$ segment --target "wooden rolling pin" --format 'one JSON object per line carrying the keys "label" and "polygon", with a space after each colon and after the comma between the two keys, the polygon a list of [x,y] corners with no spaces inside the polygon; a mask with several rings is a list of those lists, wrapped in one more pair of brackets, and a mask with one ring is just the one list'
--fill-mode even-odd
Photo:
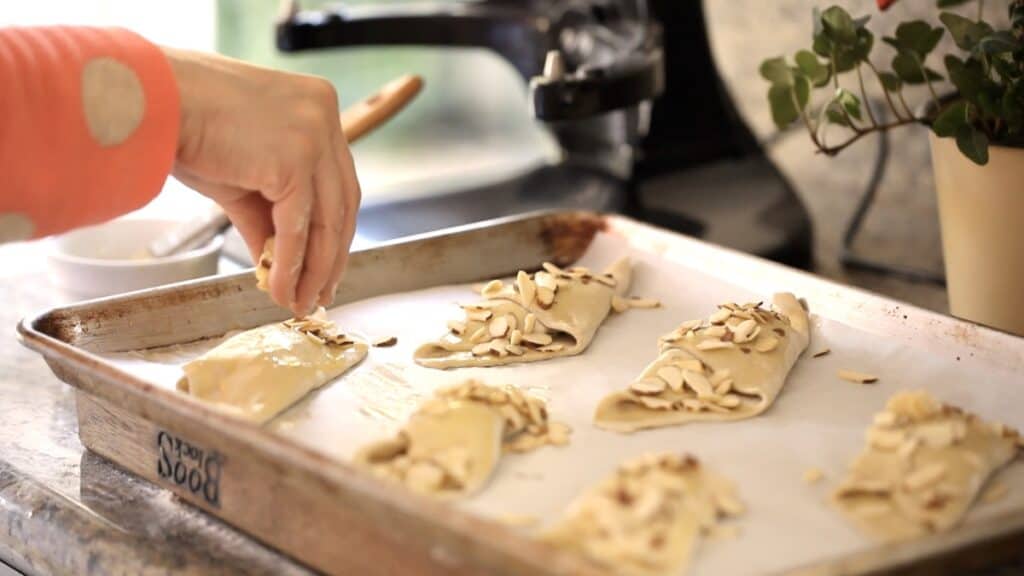
{"label": "wooden rolling pin", "polygon": [[[391,118],[406,106],[421,90],[423,83],[421,77],[414,75],[405,75],[389,82],[369,97],[347,108],[340,113],[340,121],[342,130],[350,144],[358,140]],[[163,257],[187,251],[204,245],[216,236],[224,232],[231,224],[225,213],[215,204],[209,213],[198,219],[189,221],[165,236],[159,238],[148,245],[148,252],[150,257]]]}

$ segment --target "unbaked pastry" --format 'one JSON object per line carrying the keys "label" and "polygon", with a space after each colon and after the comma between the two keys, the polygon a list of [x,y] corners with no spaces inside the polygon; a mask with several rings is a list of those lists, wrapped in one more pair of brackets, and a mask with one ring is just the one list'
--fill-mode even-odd
{"label": "unbaked pastry", "polygon": [[406,424],[394,437],[373,443],[358,452],[355,461],[380,477],[399,482],[414,491],[440,497],[452,497],[475,493],[485,485],[497,466],[503,452],[525,452],[546,444],[563,445],[568,443],[569,429],[563,424],[549,422],[545,403],[510,386],[500,387],[489,386],[475,381],[469,381],[457,386],[440,390],[411,416]]}
{"label": "unbaked pastry", "polygon": [[341,333],[320,308],[313,316],[263,326],[237,334],[183,367],[184,375],[178,382],[179,389],[247,419],[260,423],[266,422],[313,390],[336,378],[363,359],[367,353],[367,345]]}
{"label": "unbaked pastry", "polygon": [[576,267],[563,270],[550,263],[544,263],[544,269],[532,275],[520,270],[514,283],[507,285],[496,279],[482,289],[483,302],[465,307],[465,321],[449,321],[450,332],[438,341],[422,345],[414,354],[417,363],[430,368],[450,368],[476,366],[493,366],[521,362],[531,362],[579,354],[588,347],[596,332],[611,310],[613,301],[629,303],[624,297],[631,283],[631,266],[628,259],[622,258],[601,274],[595,274],[584,268]]}
{"label": "unbaked pastry", "polygon": [[866,433],[866,447],[850,466],[847,476],[834,493],[833,500],[840,510],[867,534],[882,540],[900,540],[951,529],[960,522],[989,478],[1014,458],[1022,448],[1020,434],[998,423],[986,422],[974,415],[952,406],[942,404],[925,391],[900,392],[889,399],[885,411],[878,413]]}
{"label": "unbaked pastry", "polygon": [[622,465],[615,473],[577,498],[565,515],[542,539],[558,547],[579,553],[615,573],[630,576],[656,576],[679,573],[689,562],[699,538],[712,532],[722,517],[742,515],[744,507],[730,482],[708,470],[690,455],[665,454],[644,456]]}
{"label": "unbaked pastry", "polygon": [[765,309],[759,304],[724,304],[706,319],[685,322],[673,332],[659,339],[660,354],[626,390],[613,393],[602,400],[596,409],[595,422],[598,427],[623,432],[708,420],[738,420],[756,416],[769,408],[780,392],[793,365],[809,343],[808,315],[795,296],[789,293],[779,293],[773,297],[774,310]]}

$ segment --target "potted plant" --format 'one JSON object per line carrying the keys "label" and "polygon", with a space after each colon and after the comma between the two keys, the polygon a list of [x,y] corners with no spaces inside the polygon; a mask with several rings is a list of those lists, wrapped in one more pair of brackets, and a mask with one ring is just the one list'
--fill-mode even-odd
{"label": "potted plant", "polygon": [[[813,46],[797,52],[792,59],[772,58],[761,63],[760,73],[770,84],[767,95],[774,122],[781,129],[795,122],[803,124],[812,142],[822,154],[834,155],[869,134],[911,124],[929,125],[933,169],[938,200],[950,309],[954,315],[1024,335],[1024,0],[1012,0],[1008,3],[1009,23],[1000,28],[985,21],[983,0],[936,0],[939,9],[968,5],[970,16],[941,10],[938,27],[922,20],[899,23],[894,35],[881,40],[892,49],[890,65],[881,66],[870,58],[877,45],[864,17],[855,18],[838,5],[814,13]],[[928,100],[925,106],[912,107],[903,94],[906,85],[926,85]],[[957,49],[942,57],[942,66],[935,65],[934,49],[948,31]],[[868,105],[868,90],[882,93],[889,118],[883,118]],[[946,80],[956,91],[945,99],[939,96]],[[812,93],[826,93],[818,105],[812,104]],[[877,0],[882,11],[896,0]],[[844,134],[839,141],[827,141],[838,130]]]}

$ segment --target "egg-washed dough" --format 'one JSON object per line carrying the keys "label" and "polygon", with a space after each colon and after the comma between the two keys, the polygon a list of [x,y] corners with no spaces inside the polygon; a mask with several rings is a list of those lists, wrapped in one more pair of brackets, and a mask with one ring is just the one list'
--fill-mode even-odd
{"label": "egg-washed dough", "polygon": [[730,482],[709,470],[690,455],[665,454],[644,456],[623,464],[616,472],[577,498],[560,521],[541,537],[543,541],[580,554],[612,572],[629,576],[647,576],[676,575],[688,565],[700,537],[710,535],[721,518],[743,514],[744,507]]}
{"label": "egg-washed dough", "polygon": [[546,444],[561,445],[568,443],[569,429],[563,424],[550,422],[544,402],[511,386],[499,387],[490,386],[474,381],[469,381],[457,386],[440,390],[411,416],[406,424],[394,437],[368,445],[356,454],[355,462],[380,477],[401,483],[413,491],[443,498],[473,494],[484,487],[495,470],[503,452],[525,452]]}
{"label": "egg-washed dough", "polygon": [[493,366],[522,362],[532,362],[579,354],[588,347],[598,329],[612,309],[613,300],[622,298],[628,291],[631,281],[631,264],[626,257],[614,263],[602,274],[594,274],[585,268],[577,267],[563,270],[550,263],[544,263],[544,269],[532,275],[520,270],[515,282],[507,286],[494,280],[483,289],[484,300],[476,305],[464,306],[466,320],[449,322],[450,332],[436,342],[425,344],[416,350],[414,357],[418,364],[432,368],[447,368]]}
{"label": "egg-washed dough", "polygon": [[833,502],[852,522],[869,535],[880,540],[902,540],[951,529],[960,522],[989,478],[1016,456],[1022,448],[1020,433],[998,423],[987,422],[958,408],[941,403],[925,391],[899,392],[889,399],[885,410],[876,415],[866,434],[866,448],[850,465],[847,476],[833,494]]}
{"label": "egg-washed dough", "polygon": [[789,293],[779,293],[773,297],[774,310],[767,310],[759,304],[723,304],[707,319],[690,321],[659,339],[660,354],[626,390],[613,393],[600,402],[595,413],[595,424],[601,428],[622,432],[702,421],[731,421],[753,417],[767,410],[778,396],[794,364],[809,344],[809,328],[808,315],[795,296]]}
{"label": "egg-washed dough", "polygon": [[367,354],[368,345],[343,334],[329,321],[321,307],[313,316],[264,326],[237,334],[183,367],[184,375],[178,382],[179,389],[251,421],[263,424],[313,390],[334,379],[362,360]]}

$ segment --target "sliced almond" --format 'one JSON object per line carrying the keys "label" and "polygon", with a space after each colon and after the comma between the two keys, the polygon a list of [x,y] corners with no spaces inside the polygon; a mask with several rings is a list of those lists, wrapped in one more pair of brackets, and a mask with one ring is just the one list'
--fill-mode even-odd
{"label": "sliced almond", "polygon": [[522,329],[523,333],[531,333],[535,331],[536,323],[536,316],[533,314],[527,314],[524,319],[523,327]]}
{"label": "sliced almond", "polygon": [[553,339],[550,334],[546,334],[534,332],[535,333],[528,333],[523,335],[522,340],[539,346],[545,346],[551,343]]}
{"label": "sliced almond", "polygon": [[720,338],[726,335],[729,330],[726,326],[722,325],[715,325],[707,328],[702,331],[701,334],[709,338]]}
{"label": "sliced almond", "polygon": [[556,276],[565,272],[562,269],[550,262],[544,262],[541,267],[548,273],[553,276]]}
{"label": "sliced almond", "polygon": [[554,300],[554,290],[544,287],[538,286],[536,293],[536,300],[541,307],[550,307]]}
{"label": "sliced almond", "polygon": [[759,339],[754,345],[755,350],[762,353],[767,353],[776,349],[778,345],[779,341],[776,337],[771,336],[767,336]]}
{"label": "sliced almond", "polygon": [[465,331],[466,327],[465,323],[455,320],[448,320],[447,326],[454,334],[458,335],[462,335]]}
{"label": "sliced almond", "polygon": [[741,399],[738,395],[730,394],[726,395],[716,399],[715,402],[720,406],[727,408],[735,408],[741,405]]}
{"label": "sliced almond", "polygon": [[697,394],[698,398],[704,398],[713,397],[714,393],[710,383],[705,375],[692,371],[683,371],[683,378],[685,383]]}
{"label": "sliced almond", "polygon": [[741,343],[751,340],[754,336],[754,332],[758,327],[756,321],[752,320],[744,320],[737,325],[733,330],[734,334],[734,342]]}
{"label": "sliced almond", "polygon": [[889,514],[892,510],[891,505],[885,501],[875,500],[860,503],[855,507],[851,511],[858,516],[867,519],[880,517]]}
{"label": "sliced almond", "polygon": [[521,302],[524,306],[530,306],[534,299],[536,292],[536,286],[528,274],[524,271],[519,271],[517,275],[516,281],[520,296]]}
{"label": "sliced almond", "polygon": [[848,370],[838,370],[838,377],[844,380],[856,383],[865,384],[874,383],[878,381],[878,377],[870,374]]}
{"label": "sliced almond", "polygon": [[808,484],[814,484],[818,482],[823,479],[824,475],[820,469],[816,468],[810,468],[804,471],[803,478],[804,482]]}
{"label": "sliced almond", "polygon": [[686,398],[682,400],[682,404],[686,409],[691,411],[698,412],[702,410],[706,407],[705,403],[704,403],[697,399],[693,398]]}
{"label": "sliced almond", "polygon": [[617,286],[617,282],[613,276],[606,274],[601,274],[594,277],[600,283],[611,288],[615,288]]}
{"label": "sliced almond", "polygon": [[481,309],[467,309],[466,316],[467,320],[484,322],[491,318],[492,314],[491,310]]}
{"label": "sliced almond", "polygon": [[507,346],[503,341],[499,340],[492,340],[489,344],[492,351],[496,353],[501,357],[504,357],[508,355],[506,347]]}
{"label": "sliced almond", "polygon": [[704,365],[700,360],[692,358],[678,360],[673,364],[683,370],[686,370],[702,374],[704,373]]}
{"label": "sliced almond", "polygon": [[645,407],[656,410],[671,410],[673,405],[672,401],[662,398],[654,396],[639,396],[638,399]]}
{"label": "sliced almond", "polygon": [[495,296],[499,294],[505,286],[501,280],[493,280],[484,285],[481,291],[481,295],[486,298],[490,298]]}
{"label": "sliced almond", "polygon": [[896,425],[897,421],[897,417],[894,413],[885,411],[875,414],[873,421],[874,425],[883,428],[890,428]]}
{"label": "sliced almond", "polygon": [[718,340],[704,340],[695,345],[696,349],[703,351],[709,351],[735,347],[733,342],[725,342]]}
{"label": "sliced almond", "polygon": [[614,311],[618,313],[622,313],[630,309],[630,305],[628,301],[616,295],[614,295],[611,302],[611,306]]}
{"label": "sliced almond", "polygon": [[525,353],[525,349],[521,346],[513,344],[506,345],[507,352],[512,355],[519,356],[523,355]]}
{"label": "sliced almond", "polygon": [[817,358],[822,357],[829,354],[832,351],[828,348],[823,348],[825,349],[820,350],[812,355],[812,357]]}
{"label": "sliced almond", "polygon": [[714,385],[714,393],[719,396],[723,396],[729,393],[732,389],[733,380],[731,378],[727,378]]}
{"label": "sliced almond", "polygon": [[414,490],[421,492],[432,492],[437,490],[441,485],[444,479],[444,472],[437,466],[428,462],[415,462],[409,468],[405,475],[404,483]]}
{"label": "sliced almond", "polygon": [[723,323],[730,318],[732,314],[732,310],[725,308],[719,308],[716,312],[712,313],[708,318],[709,322],[713,324],[718,324]]}
{"label": "sliced almond", "polygon": [[552,274],[545,272],[537,272],[534,278],[538,291],[543,288],[554,292],[557,288],[556,278]]}
{"label": "sliced almond", "polygon": [[657,370],[657,376],[663,380],[667,384],[669,388],[675,391],[681,391],[683,386],[683,378],[682,371],[677,367],[669,365],[670,366],[663,366]]}
{"label": "sliced almond", "polygon": [[471,350],[471,353],[476,356],[482,356],[486,355],[491,352],[491,347],[490,342],[484,342],[474,346]]}
{"label": "sliced almond", "polygon": [[632,298],[628,300],[630,308],[647,309],[657,308],[661,306],[661,304],[658,300],[646,298]]}
{"label": "sliced almond", "polygon": [[475,343],[482,342],[488,339],[489,335],[487,326],[483,326],[478,329],[470,336],[469,340],[471,343]]}
{"label": "sliced almond", "polygon": [[549,423],[547,437],[550,443],[557,446],[566,445],[569,443],[571,429],[568,425],[558,422]]}
{"label": "sliced almond", "polygon": [[397,344],[398,341],[396,336],[388,336],[376,339],[372,344],[375,347],[391,347]]}
{"label": "sliced almond", "polygon": [[635,393],[641,395],[656,395],[665,391],[667,386],[665,381],[655,378],[645,378],[632,382],[630,385],[630,390]]}
{"label": "sliced almond", "polygon": [[517,329],[515,329],[510,331],[510,344],[516,346],[520,345],[522,341],[523,332]]}
{"label": "sliced almond", "polygon": [[923,466],[906,476],[903,482],[903,486],[909,491],[916,491],[936,483],[943,478],[946,472],[946,465],[940,462],[936,462]]}
{"label": "sliced almond", "polygon": [[501,317],[497,317],[491,320],[488,327],[489,334],[493,338],[499,338],[505,336],[509,329],[507,317],[503,316]]}
{"label": "sliced almond", "polygon": [[866,440],[872,447],[886,451],[899,449],[906,437],[902,431],[898,430],[893,430],[871,427],[866,431]]}

